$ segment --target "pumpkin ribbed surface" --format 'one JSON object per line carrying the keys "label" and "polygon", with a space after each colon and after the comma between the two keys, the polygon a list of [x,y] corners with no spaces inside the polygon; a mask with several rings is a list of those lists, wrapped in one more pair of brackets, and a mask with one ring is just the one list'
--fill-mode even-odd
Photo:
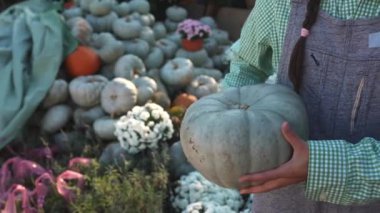
{"label": "pumpkin ribbed surface", "polygon": [[293,129],[305,140],[308,136],[308,122],[305,108],[302,101],[296,93],[284,86],[276,85],[262,84],[237,88],[228,88],[221,92],[206,96],[191,105],[187,110],[181,125],[180,136],[182,146],[185,154],[191,164],[209,180],[221,186],[231,188],[239,188],[238,178],[244,174],[275,168],[290,159],[292,151],[290,145],[284,140],[280,129],[283,122],[288,121]]}

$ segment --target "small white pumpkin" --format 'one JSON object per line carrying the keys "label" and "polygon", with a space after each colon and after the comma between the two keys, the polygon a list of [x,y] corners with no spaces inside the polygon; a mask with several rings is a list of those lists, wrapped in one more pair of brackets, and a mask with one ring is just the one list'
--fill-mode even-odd
{"label": "small white pumpkin", "polygon": [[140,58],[141,59],[145,59],[149,53],[150,51],[150,46],[147,41],[137,38],[135,39],[134,39],[123,41],[125,50],[126,53],[129,54],[134,55]]}
{"label": "small white pumpkin", "polygon": [[89,10],[92,15],[97,16],[104,16],[108,14],[112,11],[113,6],[115,2],[111,0],[93,0],[89,6]]}
{"label": "small white pumpkin", "polygon": [[42,103],[43,108],[48,108],[54,105],[59,104],[64,102],[68,99],[69,95],[68,88],[68,84],[65,80],[61,79],[56,79],[53,83],[44,99]]}
{"label": "small white pumpkin", "polygon": [[143,76],[133,80],[133,82],[137,88],[138,91],[137,96],[137,104],[141,106],[146,104],[153,96],[154,94],[157,90],[157,84],[154,79],[151,78],[147,76]]}
{"label": "small white pumpkin", "polygon": [[116,120],[107,116],[104,117],[100,118],[99,118],[95,120],[92,126],[96,136],[103,140],[113,140],[117,139],[114,133],[116,129],[115,126]]}
{"label": "small white pumpkin", "polygon": [[179,33],[173,32],[169,34],[168,34],[166,38],[172,41],[178,45],[179,46],[181,45],[182,39],[181,35]]}
{"label": "small white pumpkin", "polygon": [[165,60],[165,56],[161,49],[157,47],[153,47],[151,51],[146,58],[145,57],[144,63],[147,69],[156,69],[160,68],[163,64]]}
{"label": "small white pumpkin", "polygon": [[200,49],[202,50],[191,52],[193,51],[188,51],[182,48],[178,50],[175,55],[176,57],[187,58],[191,60],[195,67],[201,66],[206,63],[209,57],[206,50],[204,49]]}
{"label": "small white pumpkin", "polygon": [[177,25],[178,27],[179,22],[175,22],[168,19],[165,19],[164,23],[166,28],[168,32],[175,32],[177,29]]}
{"label": "small white pumpkin", "polygon": [[77,0],[76,2],[81,9],[86,12],[90,12],[89,11],[90,4],[95,0]]}
{"label": "small white pumpkin", "polygon": [[100,102],[100,96],[101,92],[109,80],[103,76],[99,75],[90,75],[88,76],[81,76],[74,79],[69,83],[69,89],[70,95],[72,99],[78,106],[85,107],[92,107],[98,105]]}
{"label": "small white pumpkin", "polygon": [[213,78],[217,81],[221,80],[223,76],[223,74],[220,70],[207,68],[194,68],[194,70],[193,74],[194,74],[193,78],[197,78],[195,77],[203,75],[208,76]]}
{"label": "small white pumpkin", "polygon": [[128,54],[127,54],[118,59],[118,60],[115,65],[114,74],[117,77],[122,77],[127,79],[132,80],[142,75],[146,72],[146,69],[144,64],[142,60],[138,57],[134,55]]}
{"label": "small white pumpkin", "polygon": [[90,109],[80,108],[75,109],[73,115],[74,123],[79,126],[86,125],[92,125],[93,122],[97,119],[105,116],[106,115],[102,107],[100,106],[96,106],[91,108]]}
{"label": "small white pumpkin", "polygon": [[166,85],[177,87],[184,87],[188,85],[191,81],[193,78],[193,68],[194,70],[193,64],[189,59],[183,58],[174,58],[174,59],[167,61],[167,63],[161,68],[160,75],[161,78]]}
{"label": "small white pumpkin", "polygon": [[144,27],[143,27],[140,33],[140,39],[145,40],[150,46],[154,46],[156,42],[154,31],[150,27],[146,26]]}
{"label": "small white pumpkin", "polygon": [[160,70],[158,69],[152,69],[150,70],[146,73],[146,77],[147,76],[153,79],[154,79],[157,85],[157,91],[160,91],[164,93],[168,94],[168,93],[167,89],[165,85],[162,81],[160,75]]}
{"label": "small white pumpkin", "polygon": [[217,29],[217,24],[214,18],[213,18],[209,16],[205,16],[201,18],[198,20],[204,24],[208,25],[211,29]]}
{"label": "small white pumpkin", "polygon": [[156,46],[161,49],[164,54],[166,59],[172,59],[174,56],[178,48],[177,44],[170,40],[166,39],[161,39],[156,42]]}
{"label": "small white pumpkin", "polygon": [[144,14],[140,16],[140,21],[143,25],[148,26],[153,26],[153,25],[155,22],[155,16],[153,14],[149,13],[148,14]]}
{"label": "small white pumpkin", "polygon": [[206,62],[202,65],[199,67],[206,68],[210,68],[210,69],[214,68],[214,63],[212,59],[213,58],[208,58]]}
{"label": "small white pumpkin", "polygon": [[168,19],[174,22],[180,22],[186,19],[188,15],[187,10],[182,7],[180,7],[175,5],[167,8],[165,12]]}
{"label": "small white pumpkin", "polygon": [[123,17],[126,16],[131,13],[131,8],[128,2],[122,2],[119,4],[114,4],[113,9],[117,14],[119,17]]}
{"label": "small white pumpkin", "polygon": [[218,55],[214,55],[212,58],[214,65],[214,67],[218,69],[223,70],[228,66],[228,61],[226,57],[226,55],[222,54]]}
{"label": "small white pumpkin", "polygon": [[165,25],[161,22],[156,22],[153,26],[152,28],[154,32],[155,38],[157,40],[165,38],[167,34],[167,31]]}
{"label": "small white pumpkin", "polygon": [[132,19],[129,17],[123,17],[125,18],[120,18],[115,21],[114,22],[112,28],[114,33],[118,38],[125,39],[125,40],[130,39],[137,38],[140,34],[140,32],[142,28],[142,26],[139,21]]}
{"label": "small white pumpkin", "polygon": [[94,34],[92,38],[92,42],[91,46],[95,48],[96,51],[100,57],[102,61],[108,64],[111,63],[115,62],[118,58],[122,56],[124,53],[125,48],[124,47],[123,42],[116,40],[112,34],[110,33],[101,33],[99,34]]}
{"label": "small white pumpkin", "polygon": [[131,7],[132,11],[137,12],[141,14],[145,14],[149,13],[150,9],[150,5],[148,1],[144,0],[133,0],[129,2],[129,3]]}
{"label": "small white pumpkin", "polygon": [[79,40],[79,42],[83,44],[87,44],[90,42],[93,31],[93,29],[86,19],[85,19],[81,17],[75,17],[70,19],[66,22],[69,27],[71,30],[72,35]]}
{"label": "small white pumpkin", "polygon": [[66,20],[76,17],[81,17],[83,13],[82,14],[82,9],[79,7],[71,7],[73,8],[65,9],[62,13],[62,14]]}
{"label": "small white pumpkin", "polygon": [[205,39],[204,40],[204,48],[207,52],[209,56],[213,56],[213,55],[217,54],[218,50],[218,43],[215,38],[210,37]]}
{"label": "small white pumpkin", "polygon": [[48,109],[48,110],[42,119],[41,129],[42,131],[50,134],[56,132],[64,127],[70,119],[72,112],[71,108],[67,105],[60,104],[62,105],[56,105]]}
{"label": "small white pumpkin", "polygon": [[113,63],[109,64],[107,64],[103,65],[100,70],[99,73],[101,75],[105,77],[110,80],[114,78],[115,77],[114,73],[114,69],[116,62]]}
{"label": "small white pumpkin", "polygon": [[95,16],[90,14],[86,15],[86,19],[90,24],[95,32],[108,32],[112,30],[113,24],[118,17],[116,13],[112,11],[108,15],[99,17]]}
{"label": "small white pumpkin", "polygon": [[229,35],[227,31],[219,29],[213,29],[211,35],[211,37],[215,39],[217,41],[218,45],[227,45],[231,44],[231,41],[229,39]]}
{"label": "small white pumpkin", "polygon": [[187,92],[195,96],[199,99],[202,97],[215,93],[219,91],[219,85],[215,79],[209,76],[204,75],[200,75],[193,79],[187,88]]}
{"label": "small white pumpkin", "polygon": [[109,81],[102,91],[101,96],[101,105],[103,109],[113,117],[127,112],[135,106],[137,99],[137,89],[135,85],[131,81],[124,78],[115,78],[111,81]]}

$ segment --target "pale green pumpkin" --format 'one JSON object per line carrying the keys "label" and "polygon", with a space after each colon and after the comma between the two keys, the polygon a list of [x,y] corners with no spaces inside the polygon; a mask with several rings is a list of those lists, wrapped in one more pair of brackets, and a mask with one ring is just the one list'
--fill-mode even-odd
{"label": "pale green pumpkin", "polygon": [[174,5],[169,7],[168,7],[165,12],[168,19],[175,22],[180,22],[186,19],[188,15],[187,10],[185,8]]}
{"label": "pale green pumpkin", "polygon": [[308,121],[305,107],[300,97],[292,90],[284,86],[278,85],[260,84],[236,88],[228,88],[221,92],[204,97],[191,105],[187,110],[181,124],[180,135],[183,150],[190,163],[209,180],[221,186],[231,188],[239,188],[238,178],[245,174],[276,168],[290,159],[292,152],[290,145],[286,142],[281,132],[281,126],[285,121],[289,122],[292,129],[301,137],[306,140],[308,136]]}

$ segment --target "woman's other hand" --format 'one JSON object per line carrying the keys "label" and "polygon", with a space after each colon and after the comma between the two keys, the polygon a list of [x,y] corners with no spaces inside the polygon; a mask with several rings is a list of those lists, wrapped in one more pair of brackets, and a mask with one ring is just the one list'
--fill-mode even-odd
{"label": "woman's other hand", "polygon": [[[287,162],[279,167],[275,169],[246,175],[240,177],[239,181],[244,184],[248,186],[239,190],[241,194],[260,193],[271,191],[280,188],[290,185],[299,183],[307,180],[308,166],[309,155],[308,144],[302,139],[292,130],[287,122],[284,122],[281,127],[281,131],[284,137],[288,143],[292,146],[293,150],[293,154],[291,159]],[[252,186],[254,182],[255,186]]]}

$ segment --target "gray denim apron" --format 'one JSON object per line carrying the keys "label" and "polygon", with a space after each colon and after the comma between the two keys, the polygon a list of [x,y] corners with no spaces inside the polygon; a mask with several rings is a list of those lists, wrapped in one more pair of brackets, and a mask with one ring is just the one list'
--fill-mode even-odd
{"label": "gray denim apron", "polygon": [[[350,142],[355,143],[367,136],[380,140],[380,38],[372,37],[376,32],[380,32],[380,17],[369,20],[339,20],[321,11],[317,20],[311,30],[306,42],[305,59],[303,67],[304,73],[303,83],[300,93],[306,105],[310,121],[310,139],[316,140],[329,139],[344,139]],[[323,202],[314,202],[305,198],[305,184],[299,184],[270,192],[255,195],[253,203],[253,212],[258,213],[334,213],[347,213],[380,212],[380,202],[363,206],[344,206]],[[307,0],[292,0],[292,9],[279,68],[278,83],[291,86],[287,70],[289,64],[291,51],[300,35],[302,23],[305,16]]]}

